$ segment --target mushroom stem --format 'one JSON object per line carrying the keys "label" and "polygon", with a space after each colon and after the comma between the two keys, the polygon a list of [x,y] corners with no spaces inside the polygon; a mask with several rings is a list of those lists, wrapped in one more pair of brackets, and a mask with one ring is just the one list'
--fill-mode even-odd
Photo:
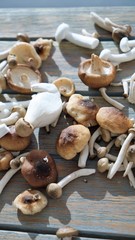
{"label": "mushroom stem", "polygon": [[106,176],[110,179],[113,178],[113,177],[118,170],[120,166],[124,160],[124,159],[126,155],[127,150],[132,139],[134,138],[135,134],[135,129],[133,129],[135,128],[131,129],[121,148],[120,150],[117,158],[116,161],[113,166],[108,173],[108,176]]}
{"label": "mushroom stem", "polygon": [[135,189],[135,178],[133,173],[130,167],[130,169],[127,167],[129,167],[128,162],[126,157],[125,156],[123,163],[125,170],[125,172],[123,176],[125,177],[127,174],[128,176],[131,187],[132,185]]}
{"label": "mushroom stem", "polygon": [[121,110],[125,107],[124,105],[118,102],[107,95],[106,92],[107,89],[102,87],[102,88],[99,89],[100,92],[103,98],[109,103],[113,106]]}
{"label": "mushroom stem", "polygon": [[128,101],[133,104],[135,104],[135,72],[131,77],[129,91]]}
{"label": "mushroom stem", "polygon": [[119,46],[122,52],[126,52],[131,51],[129,50],[133,47],[135,47],[135,40],[128,40],[128,38],[127,37],[123,37],[120,42],[120,45]]}
{"label": "mushroom stem", "polygon": [[53,198],[57,198],[61,197],[62,193],[62,188],[69,183],[77,178],[84,176],[87,176],[95,173],[96,172],[95,169],[89,169],[83,168],[85,169],[80,169],[76,171],[73,172],[65,177],[60,181],[57,183],[50,183],[47,187],[47,189],[46,189],[49,196]]}
{"label": "mushroom stem", "polygon": [[128,80],[122,80],[123,90],[123,95],[126,99],[128,96]]}
{"label": "mushroom stem", "polygon": [[0,53],[0,60],[6,59],[9,53],[11,48],[8,49],[1,52]]}
{"label": "mushroom stem", "polygon": [[90,12],[90,17],[94,23],[98,25],[100,27],[108,31],[112,32],[112,27],[111,26],[106,24],[104,19],[96,13],[94,12]]}
{"label": "mushroom stem", "polygon": [[5,60],[4,60],[0,63],[0,70],[1,72],[6,65],[7,65],[7,61]]}
{"label": "mushroom stem", "polygon": [[89,144],[90,158],[94,158],[95,156],[94,150],[94,146],[95,142],[99,135],[100,137],[101,133],[100,126],[92,135],[90,139]]}
{"label": "mushroom stem", "polygon": [[6,109],[11,110],[13,107],[18,106],[24,106],[22,107],[27,108],[30,102],[30,100],[25,100],[27,101],[23,101],[11,102],[0,102],[0,111],[6,108]]}
{"label": "mushroom stem", "polygon": [[86,164],[89,153],[89,146],[87,143],[84,148],[81,152],[78,160],[78,167],[82,168],[86,167]]}

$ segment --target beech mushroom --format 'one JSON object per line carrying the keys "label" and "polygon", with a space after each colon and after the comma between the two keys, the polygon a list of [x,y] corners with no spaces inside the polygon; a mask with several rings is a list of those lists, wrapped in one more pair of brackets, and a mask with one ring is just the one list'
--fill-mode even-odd
{"label": "beech mushroom", "polygon": [[[34,130],[35,128],[39,128],[44,127],[54,122],[59,116],[62,110],[62,101],[59,93],[55,85],[54,84],[50,84],[51,86],[51,91],[38,93],[38,94],[33,97],[28,106],[26,114],[24,118],[20,118],[15,124],[16,131],[18,135],[23,137],[26,136],[30,136]],[[36,105],[36,109],[35,107]]]}
{"label": "beech mushroom", "polygon": [[104,158],[99,159],[97,165],[98,171],[102,173],[108,170],[112,167],[113,163],[109,163],[109,162],[108,158],[104,157]]}
{"label": "beech mushroom", "polygon": [[65,177],[57,183],[51,183],[47,186],[46,190],[48,195],[52,198],[57,199],[55,198],[60,198],[62,195],[62,188],[69,183],[77,178],[84,176],[88,176],[95,173],[95,169],[87,169],[83,168],[85,169],[80,169],[73,172]]}
{"label": "beech mushroom", "polygon": [[95,89],[108,86],[114,79],[116,74],[116,72],[115,68],[112,63],[111,63],[108,61],[102,59],[96,55],[92,53],[91,58],[92,59],[84,60],[84,61],[80,63],[78,71],[79,78],[81,79],[83,83],[92,88],[96,88]]}
{"label": "beech mushroom", "polygon": [[76,230],[76,229],[69,226],[64,226],[66,227],[62,227],[57,230],[56,235],[56,236],[62,240],[62,239],[65,240],[72,240],[72,237],[80,235],[79,234],[78,230]]}
{"label": "beech mushroom", "polygon": [[72,125],[62,130],[57,140],[56,145],[56,149],[58,154],[63,158],[67,160],[71,160],[72,159],[79,153],[83,150],[85,146],[88,142],[90,138],[91,135],[89,129],[82,125],[78,124],[76,125]]}
{"label": "beech mushroom", "polygon": [[135,164],[135,144],[131,144],[128,148],[126,153],[126,157],[129,162],[131,161],[132,162]]}
{"label": "beech mushroom", "polygon": [[17,43],[10,49],[9,54],[7,60],[11,58],[9,57],[12,56],[12,55],[16,57],[16,60],[17,64],[27,64],[27,65],[36,69],[38,69],[41,65],[41,59],[37,53],[34,47],[33,45],[32,47],[32,44],[24,42],[19,42]]}
{"label": "beech mushroom", "polygon": [[38,70],[34,70],[34,69],[29,67],[28,65],[18,64],[16,67],[12,68],[7,71],[7,80],[8,84],[11,89],[20,93],[31,93],[31,88],[32,84],[38,83],[42,81],[40,72]]}
{"label": "beech mushroom", "polygon": [[57,180],[58,175],[55,162],[53,158],[44,150],[32,150],[29,154],[19,160],[23,161],[22,162],[21,172],[23,176],[30,185],[34,187],[46,187],[49,183],[54,182],[58,181]]}
{"label": "beech mushroom", "polygon": [[118,109],[114,107],[101,107],[98,112],[96,116],[96,119],[99,125],[103,128],[108,130],[112,133],[118,134],[122,134],[127,132],[129,128],[131,128],[133,125],[133,120],[129,119],[123,112]]}
{"label": "beech mushroom", "polygon": [[73,81],[71,79],[64,77],[60,77],[62,78],[59,78],[53,81],[53,83],[58,89],[61,95],[65,96],[66,97],[70,97],[73,93],[74,95],[75,90],[75,86]]}
{"label": "beech mushroom", "polygon": [[9,151],[4,150],[0,151],[0,172],[2,170],[6,170],[10,168],[10,162],[12,158],[13,160],[13,156],[11,152]]}
{"label": "beech mushroom", "polygon": [[9,151],[20,151],[25,149],[30,143],[31,138],[30,136],[26,137],[22,137],[18,136],[18,135],[15,130],[15,126],[13,125],[11,126],[9,126],[10,132],[5,135],[1,138],[0,139],[0,146]]}
{"label": "beech mushroom", "polygon": [[13,202],[13,206],[14,206],[22,212],[23,214],[28,215],[33,215],[39,212],[40,212],[47,206],[48,202],[48,201],[44,194],[37,190],[28,189],[21,193],[15,198]]}
{"label": "beech mushroom", "polygon": [[92,101],[88,98],[86,98],[80,94],[73,94],[69,99],[69,100],[66,105],[66,110],[69,115],[75,119],[75,121],[87,127],[93,126],[97,125],[96,119],[96,115],[99,109],[98,105],[94,102]]}
{"label": "beech mushroom", "polygon": [[33,44],[34,47],[36,51],[40,57],[42,61],[46,60],[50,54],[51,48],[52,50],[53,40],[49,39],[46,39],[40,38],[36,40]]}

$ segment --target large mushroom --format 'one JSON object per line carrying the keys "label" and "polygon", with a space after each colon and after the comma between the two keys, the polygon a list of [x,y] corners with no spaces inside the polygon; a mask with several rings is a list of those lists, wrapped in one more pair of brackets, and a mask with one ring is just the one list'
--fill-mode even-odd
{"label": "large mushroom", "polygon": [[22,162],[21,172],[23,176],[30,185],[34,187],[45,187],[50,183],[55,182],[57,181],[57,177],[58,175],[56,165],[54,159],[44,150],[33,150],[25,157],[23,157],[20,159]]}
{"label": "large mushroom", "polygon": [[69,99],[69,100],[66,105],[66,109],[68,114],[74,118],[76,122],[81,124],[87,127],[93,126],[97,125],[96,116],[97,113],[99,109],[98,105],[90,100],[91,99],[86,98],[83,96],[79,94],[73,94]]}
{"label": "large mushroom", "polygon": [[80,124],[76,124],[78,125],[72,125],[62,130],[59,137],[58,138],[56,145],[57,153],[63,158],[67,160],[69,160],[73,159],[76,155],[82,151],[88,142],[90,138],[91,135],[89,129],[86,127]]}
{"label": "large mushroom", "polygon": [[99,88],[108,86],[114,79],[116,74],[116,70],[112,63],[109,62],[98,57],[97,55],[93,54],[91,55],[91,59],[85,60],[79,64],[78,75],[84,84],[92,88],[97,89]]}

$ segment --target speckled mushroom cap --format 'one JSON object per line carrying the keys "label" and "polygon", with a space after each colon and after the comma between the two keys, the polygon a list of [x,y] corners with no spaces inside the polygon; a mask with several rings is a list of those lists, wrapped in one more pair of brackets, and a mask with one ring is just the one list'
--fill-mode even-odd
{"label": "speckled mushroom cap", "polygon": [[78,70],[78,75],[84,84],[92,88],[97,89],[99,88],[108,86],[114,79],[116,74],[116,72],[115,68],[111,62],[101,59],[97,56],[97,55],[93,54],[91,55],[91,59],[85,60],[84,61],[80,63]]}
{"label": "speckled mushroom cap", "polygon": [[69,237],[78,236],[79,235],[79,231],[74,228],[73,228],[69,226],[64,226],[66,227],[62,227],[57,230],[56,235],[57,237],[63,239],[61,238],[65,239],[63,238]]}
{"label": "speckled mushroom cap", "polygon": [[78,124],[79,125],[72,125],[62,130],[62,131],[57,141],[56,145],[57,153],[63,158],[67,160],[70,160],[74,158],[77,154],[78,153],[82,151],[84,147],[88,142],[91,136],[90,132],[88,128],[82,125]]}
{"label": "speckled mushroom cap", "polygon": [[123,112],[118,109],[114,107],[101,107],[98,112],[96,116],[96,119],[99,125],[103,128],[108,130],[112,133],[118,134],[122,134],[128,131],[128,129],[132,127],[133,125],[133,120],[130,119],[126,116],[125,116]]}
{"label": "speckled mushroom cap", "polygon": [[40,72],[31,68],[26,65],[20,64],[19,64],[12,68],[7,71],[7,80],[8,84],[11,89],[20,93],[31,93],[31,86],[36,83],[40,83],[42,81]]}
{"label": "speckled mushroom cap", "polygon": [[68,114],[74,118],[77,122],[87,127],[93,126],[97,125],[96,119],[96,115],[99,109],[99,108],[96,103],[95,103],[89,100],[91,99],[85,98],[79,94],[73,94],[69,99],[69,100],[66,105],[66,109]]}

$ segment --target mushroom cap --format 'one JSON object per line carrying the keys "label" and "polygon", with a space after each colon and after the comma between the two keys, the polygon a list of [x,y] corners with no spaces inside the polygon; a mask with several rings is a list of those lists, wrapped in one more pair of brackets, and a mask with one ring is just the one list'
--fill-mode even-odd
{"label": "mushroom cap", "polygon": [[57,42],[61,42],[65,37],[67,31],[68,33],[69,29],[69,25],[65,23],[61,23],[63,24],[60,24],[56,30],[55,34],[55,38]]}
{"label": "mushroom cap", "polygon": [[6,150],[2,150],[4,151],[0,151],[0,170],[6,170],[10,168],[10,162],[13,158],[13,156],[11,152]]}
{"label": "mushroom cap", "polygon": [[59,78],[53,81],[53,83],[58,89],[61,94],[62,95],[66,97],[70,97],[73,93],[74,95],[75,90],[75,86],[73,81],[71,79],[64,77],[60,77],[62,78]]}
{"label": "mushroom cap", "polygon": [[34,130],[33,126],[24,120],[24,118],[19,118],[15,124],[15,128],[16,132],[18,135],[18,136],[22,137],[26,137],[30,136],[33,132]]}
{"label": "mushroom cap", "polygon": [[72,125],[62,130],[62,131],[58,139],[57,140],[56,145],[57,153],[62,157],[67,160],[70,160],[74,158],[77,154],[78,153],[82,151],[84,147],[88,142],[91,136],[90,132],[88,128],[82,125],[78,124],[79,125]]}
{"label": "mushroom cap", "polygon": [[87,127],[97,125],[96,119],[96,115],[99,109],[99,107],[93,102],[89,100],[91,99],[86,98],[79,94],[73,94],[69,99],[69,100],[66,105],[66,109],[68,114],[74,118],[77,122]]}
{"label": "mushroom cap", "polygon": [[47,190],[47,193],[51,198],[56,199],[61,197],[62,195],[62,188],[56,183],[49,183],[51,184],[47,185],[46,192]]}
{"label": "mushroom cap", "polygon": [[30,190],[26,190],[18,195],[13,202],[13,206],[14,206],[18,209],[24,214],[29,215],[33,215],[37,213],[42,211],[42,209],[46,207],[48,202],[48,201],[44,194],[37,190],[33,190],[29,189]]}
{"label": "mushroom cap", "polygon": [[37,53],[33,45],[29,43],[23,42],[19,42],[17,43],[13,46],[9,52],[9,56],[12,55],[16,56],[17,62],[19,64],[25,64],[34,68],[37,69],[41,66],[41,59],[39,55]]}
{"label": "mushroom cap", "polygon": [[131,49],[130,48],[128,44],[128,38],[127,37],[123,37],[121,40],[119,45],[122,52],[127,52]]}
{"label": "mushroom cap", "polygon": [[34,47],[36,51],[40,57],[42,61],[46,60],[50,54],[51,48],[52,50],[53,40],[49,39],[50,40],[46,39],[44,39],[40,38],[36,40],[33,44]]}
{"label": "mushroom cap", "polygon": [[27,93],[27,94],[31,93],[31,87],[33,84],[40,83],[42,81],[40,72],[38,70],[34,70],[34,69],[29,67],[28,65],[19,64],[15,67],[10,69],[8,69],[7,74],[7,80],[8,84],[11,89],[20,93]]}
{"label": "mushroom cap", "polygon": [[126,133],[130,127],[131,128],[133,125],[133,121],[126,116],[125,116],[123,112],[118,109],[114,107],[101,107],[98,112],[96,116],[96,119],[99,125],[103,128],[108,130],[112,133],[119,134]]}
{"label": "mushroom cap", "polygon": [[59,238],[64,238],[69,237],[78,236],[79,234],[78,230],[75,229],[69,226],[66,226],[59,228],[56,233],[56,236]]}
{"label": "mushroom cap", "polygon": [[30,143],[31,138],[29,136],[27,137],[22,137],[18,136],[15,130],[15,126],[13,125],[8,127],[10,128],[10,132],[6,134],[6,135],[1,138],[0,139],[0,146],[5,149],[9,151],[20,151],[25,149]]}
{"label": "mushroom cap", "polygon": [[80,63],[78,70],[78,75],[84,84],[92,88],[97,89],[99,88],[108,86],[114,79],[116,74],[116,70],[112,63],[108,61],[102,59],[97,56],[98,55],[92,54],[91,57],[91,59],[86,60]]}
{"label": "mushroom cap", "polygon": [[135,144],[131,144],[128,149],[126,155],[127,160],[130,162],[131,162],[135,163]]}
{"label": "mushroom cap", "polygon": [[23,176],[30,185],[34,187],[44,187],[48,185],[49,183],[56,182],[57,180],[58,175],[55,162],[53,158],[44,150],[32,150],[25,158],[25,159],[22,165],[21,170]]}
{"label": "mushroom cap", "polygon": [[25,33],[23,33],[19,32],[19,34],[18,32],[16,37],[18,41],[24,42],[28,42],[29,44],[30,40],[29,36]]}
{"label": "mushroom cap", "polygon": [[108,158],[104,157],[102,159],[101,157],[98,161],[97,165],[98,171],[102,173],[108,170],[109,161]]}

